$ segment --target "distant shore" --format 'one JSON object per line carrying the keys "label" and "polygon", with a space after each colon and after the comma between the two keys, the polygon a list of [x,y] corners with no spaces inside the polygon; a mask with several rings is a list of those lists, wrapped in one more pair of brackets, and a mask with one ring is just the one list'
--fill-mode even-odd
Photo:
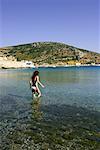
{"label": "distant shore", "polygon": [[65,64],[46,64],[48,63],[44,64],[38,65],[39,64],[35,65],[29,61],[25,62],[27,61],[23,61],[9,60],[1,60],[0,63],[0,69],[6,69],[15,68],[13,69],[22,68],[31,68],[46,67],[54,67],[52,68],[59,67],[68,67],[79,66],[77,67],[82,66],[100,66],[100,64],[79,64],[73,65],[67,64],[69,65]]}

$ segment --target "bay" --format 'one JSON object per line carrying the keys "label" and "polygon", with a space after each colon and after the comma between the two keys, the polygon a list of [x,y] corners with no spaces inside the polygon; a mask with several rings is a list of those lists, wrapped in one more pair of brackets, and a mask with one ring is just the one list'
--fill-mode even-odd
{"label": "bay", "polygon": [[[33,150],[36,149],[52,149],[73,149],[73,147],[76,149],[100,149],[100,67],[90,66],[88,67],[55,67],[43,68],[13,69],[4,69],[0,70],[0,138],[2,139],[0,142],[1,149],[16,149],[20,150],[29,148]],[[35,70],[38,70],[41,82],[45,85],[45,88],[40,88],[42,92],[42,97],[38,99],[32,99],[32,95],[29,83],[32,75]]]}

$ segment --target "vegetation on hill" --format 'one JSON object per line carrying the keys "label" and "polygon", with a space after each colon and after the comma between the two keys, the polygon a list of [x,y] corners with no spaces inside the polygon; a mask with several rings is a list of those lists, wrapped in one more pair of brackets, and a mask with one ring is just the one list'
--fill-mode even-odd
{"label": "vegetation on hill", "polygon": [[88,50],[77,48],[76,47],[67,45],[62,43],[50,42],[37,42],[29,44],[14,46],[5,48],[1,48],[0,50],[0,54],[7,57],[11,56],[15,57],[18,61],[25,60],[30,60],[37,64],[41,65],[45,63],[50,64],[59,64],[57,65],[64,64],[74,64],[79,62],[80,63],[84,64],[97,63],[97,64],[100,63],[100,54],[93,52],[88,51]]}

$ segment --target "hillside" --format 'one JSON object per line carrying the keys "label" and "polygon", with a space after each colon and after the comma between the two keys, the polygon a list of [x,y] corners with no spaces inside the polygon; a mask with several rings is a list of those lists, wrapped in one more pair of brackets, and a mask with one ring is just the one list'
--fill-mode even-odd
{"label": "hillside", "polygon": [[50,42],[37,42],[29,44],[14,46],[4,48],[0,48],[0,57],[6,57],[8,59],[16,59],[17,61],[26,60],[30,60],[34,63],[36,63],[40,65],[45,64],[55,64],[62,65],[79,63],[84,64],[89,64],[93,63],[100,64],[100,55],[99,53],[91,52],[87,50],[74,47],[75,46],[70,46],[62,43]]}

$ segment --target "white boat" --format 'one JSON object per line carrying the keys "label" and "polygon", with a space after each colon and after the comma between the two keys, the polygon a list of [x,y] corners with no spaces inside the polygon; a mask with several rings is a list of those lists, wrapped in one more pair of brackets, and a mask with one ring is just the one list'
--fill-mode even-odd
{"label": "white boat", "polygon": [[24,63],[24,67],[29,68],[35,68],[35,67],[32,61],[25,61]]}

